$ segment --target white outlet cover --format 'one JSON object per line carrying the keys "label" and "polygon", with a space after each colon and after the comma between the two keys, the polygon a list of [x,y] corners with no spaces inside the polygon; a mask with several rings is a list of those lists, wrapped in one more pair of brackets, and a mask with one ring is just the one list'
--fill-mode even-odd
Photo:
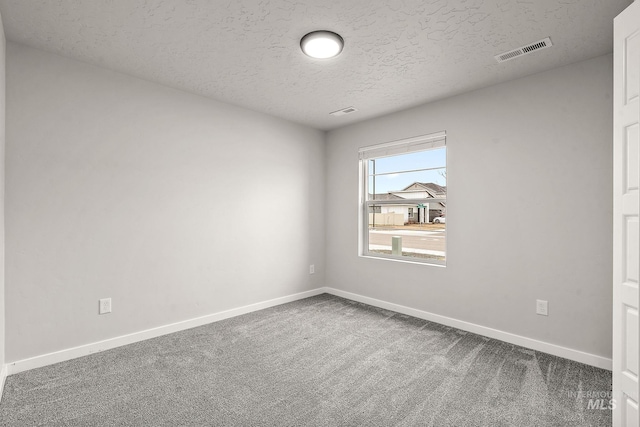
{"label": "white outlet cover", "polygon": [[99,314],[104,314],[111,313],[111,298],[105,298],[99,300]]}
{"label": "white outlet cover", "polygon": [[548,316],[548,301],[544,300],[536,300],[536,313],[540,315]]}

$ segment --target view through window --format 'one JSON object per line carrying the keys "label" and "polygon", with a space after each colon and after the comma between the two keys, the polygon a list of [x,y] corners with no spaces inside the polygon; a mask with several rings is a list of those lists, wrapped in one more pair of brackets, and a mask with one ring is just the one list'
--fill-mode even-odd
{"label": "view through window", "polygon": [[444,132],[380,145],[362,148],[360,154],[362,177],[362,221],[361,242],[363,255],[394,259],[406,259],[434,264],[444,264],[446,260],[446,194],[447,190],[446,177],[447,173],[445,136]]}

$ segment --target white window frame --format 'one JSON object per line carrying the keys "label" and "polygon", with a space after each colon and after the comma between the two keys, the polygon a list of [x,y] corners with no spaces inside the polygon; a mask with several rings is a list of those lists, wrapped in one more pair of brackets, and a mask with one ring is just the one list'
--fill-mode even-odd
{"label": "white window frame", "polygon": [[[368,164],[371,159],[386,157],[438,148],[446,147],[446,131],[435,133],[359,148],[360,190],[359,242],[359,256],[431,265],[445,266],[447,257],[447,242],[445,229],[445,260],[385,254],[369,251],[369,208],[373,205],[378,206],[406,204],[406,200],[366,200],[370,193]],[[411,203],[420,204],[446,203],[446,197],[442,198],[426,198],[408,199]],[[448,157],[446,155],[445,170],[447,170]],[[442,169],[440,167],[431,169]]]}

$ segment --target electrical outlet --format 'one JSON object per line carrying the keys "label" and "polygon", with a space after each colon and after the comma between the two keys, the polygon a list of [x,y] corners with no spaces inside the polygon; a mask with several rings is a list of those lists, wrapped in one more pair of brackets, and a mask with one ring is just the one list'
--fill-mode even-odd
{"label": "electrical outlet", "polygon": [[548,301],[544,300],[536,300],[536,312],[539,316],[540,315],[548,316]]}
{"label": "electrical outlet", "polygon": [[112,309],[111,306],[111,298],[105,298],[99,300],[99,314],[104,314],[111,313]]}
{"label": "electrical outlet", "polygon": [[314,274],[315,272],[315,267],[312,263],[309,267],[309,274]]}

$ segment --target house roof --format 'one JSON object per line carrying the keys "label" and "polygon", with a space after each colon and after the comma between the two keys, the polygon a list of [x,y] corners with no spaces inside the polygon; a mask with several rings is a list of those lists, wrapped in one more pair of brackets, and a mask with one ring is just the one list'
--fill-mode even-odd
{"label": "house roof", "polygon": [[[369,200],[385,201],[392,200],[403,200],[412,201],[402,196],[397,193],[409,193],[419,191],[425,191],[433,198],[446,196],[446,186],[441,186],[434,183],[427,183],[415,182],[402,190],[385,193],[376,193],[375,198],[371,198],[373,194],[369,193]],[[438,204],[445,208],[445,202],[439,202]]]}
{"label": "house roof", "polygon": [[410,191],[411,187],[419,187],[420,190],[426,191],[433,197],[444,195],[446,195],[446,187],[433,183],[429,183],[415,182],[400,191]]}
{"label": "house roof", "polygon": [[[414,185],[418,185],[424,187],[423,191],[427,191],[431,197],[441,196],[446,194],[446,187],[440,186],[436,184],[432,183],[419,183],[417,182],[412,184],[404,190],[406,190]],[[398,194],[388,193],[376,193],[374,198],[372,198],[372,194],[369,192],[369,200],[381,201],[396,200],[402,200],[412,204],[412,200],[396,195]],[[446,204],[442,202],[437,203],[444,208]]]}
{"label": "house roof", "polygon": [[372,194],[369,194],[369,200],[404,200],[403,198],[391,193],[382,193],[378,194],[375,194],[375,197],[371,198]]}

